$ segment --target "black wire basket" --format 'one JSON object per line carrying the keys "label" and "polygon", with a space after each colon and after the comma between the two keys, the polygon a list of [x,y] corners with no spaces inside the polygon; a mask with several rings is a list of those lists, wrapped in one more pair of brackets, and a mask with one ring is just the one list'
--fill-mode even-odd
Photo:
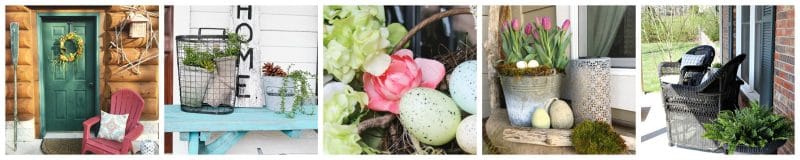
{"label": "black wire basket", "polygon": [[[185,112],[212,114],[228,114],[233,112],[235,104],[235,77],[238,71],[236,64],[238,53],[229,55],[226,51],[228,38],[225,29],[215,28],[200,28],[197,35],[184,35],[176,36],[176,42],[178,57],[178,69],[180,92],[181,110]],[[222,30],[223,35],[202,35],[202,30]]]}

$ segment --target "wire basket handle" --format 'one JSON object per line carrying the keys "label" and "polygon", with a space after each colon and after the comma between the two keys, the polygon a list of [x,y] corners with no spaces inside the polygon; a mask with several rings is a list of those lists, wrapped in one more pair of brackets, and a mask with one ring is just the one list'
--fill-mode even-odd
{"label": "wire basket handle", "polygon": [[446,17],[463,14],[472,14],[471,9],[469,8],[454,8],[456,9],[451,9],[446,11],[437,13],[423,20],[417,25],[412,28],[396,45],[392,51],[392,52],[389,53],[393,53],[403,48],[404,48],[405,44],[409,41],[414,34],[426,26],[435,21],[437,21],[445,17]]}
{"label": "wire basket handle", "polygon": [[202,37],[202,32],[204,29],[207,30],[220,30],[222,31],[222,35],[227,35],[227,29],[223,28],[199,28],[198,31],[197,36],[198,34],[198,39]]}

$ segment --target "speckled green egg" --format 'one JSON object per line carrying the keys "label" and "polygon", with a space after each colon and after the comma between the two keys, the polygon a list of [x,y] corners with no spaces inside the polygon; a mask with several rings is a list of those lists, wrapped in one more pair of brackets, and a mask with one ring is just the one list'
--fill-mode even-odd
{"label": "speckled green egg", "polygon": [[451,95],[458,106],[459,107],[466,112],[471,114],[475,114],[476,110],[476,106],[477,96],[476,92],[477,86],[477,61],[472,60],[461,63],[457,66],[453,71],[448,82],[448,89]]}
{"label": "speckled green egg", "polygon": [[460,111],[456,104],[451,98],[439,91],[433,89],[421,88],[415,88],[407,92],[401,99],[399,106],[400,113],[399,117],[401,123],[404,127],[416,139],[425,144],[436,146],[442,145],[451,141],[455,138],[461,119]]}

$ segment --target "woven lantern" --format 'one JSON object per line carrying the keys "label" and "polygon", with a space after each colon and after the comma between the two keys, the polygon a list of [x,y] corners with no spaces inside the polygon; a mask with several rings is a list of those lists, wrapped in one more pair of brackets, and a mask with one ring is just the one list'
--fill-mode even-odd
{"label": "woven lantern", "polygon": [[147,26],[148,18],[141,14],[137,14],[132,12],[130,12],[127,17],[129,21],[130,25],[129,36],[132,38],[141,38],[146,36],[147,30]]}

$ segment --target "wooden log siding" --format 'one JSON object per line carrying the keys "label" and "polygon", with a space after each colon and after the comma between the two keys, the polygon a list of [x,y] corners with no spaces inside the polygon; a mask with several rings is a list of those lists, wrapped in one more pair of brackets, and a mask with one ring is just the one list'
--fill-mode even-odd
{"label": "wooden log siding", "polygon": [[[105,19],[106,17],[106,23],[105,30],[112,31],[116,30],[117,27],[121,26],[127,15],[125,12],[111,12],[106,14]],[[158,31],[159,25],[158,17],[154,16],[150,16],[149,18],[151,22],[151,27],[154,31]],[[130,26],[126,26],[124,30],[127,31],[129,30]]]}
{"label": "wooden log siding", "polygon": [[[100,42],[100,48],[98,58],[100,62],[98,83],[101,109],[108,110],[112,93],[122,88],[129,88],[139,93],[145,99],[145,107],[143,111],[141,120],[157,120],[159,116],[158,109],[158,80],[159,68],[157,59],[149,60],[140,66],[141,73],[137,75],[127,70],[116,74],[112,73],[124,63],[118,61],[120,54],[110,50],[108,46],[113,39],[114,29],[121,20],[112,18],[116,15],[124,15],[125,10],[122,6],[100,7],[35,7],[31,8],[24,6],[6,6],[6,39],[10,39],[10,22],[18,22],[20,26],[19,68],[17,72],[18,80],[18,108],[20,120],[34,120],[36,137],[39,138],[41,119],[39,115],[40,104],[39,77],[37,39],[36,11],[56,12],[100,12],[99,23],[97,27],[100,31],[98,42]],[[13,121],[13,66],[10,51],[10,41],[6,41],[6,58],[5,62],[6,70],[6,121]],[[129,39],[127,30],[121,35],[123,39],[121,46],[129,59],[134,59],[144,52],[146,42],[145,38]],[[158,42],[154,42],[150,49],[146,51],[149,55],[158,55]],[[150,19],[153,23],[153,29],[158,30],[158,18],[154,17]],[[146,6],[148,11],[158,13],[158,6]],[[116,25],[111,25],[114,20],[118,20]]]}
{"label": "wooden log siding", "polygon": [[[147,54],[141,58],[145,58],[149,56],[158,55],[158,48],[151,47],[146,51],[143,50],[146,48],[124,48],[123,50],[127,58],[132,61],[137,59],[143,52]],[[115,65],[119,66],[119,64],[126,64],[122,59],[122,55],[118,53],[116,49],[104,49],[105,53],[106,51],[104,58],[109,58],[104,60],[108,65]],[[142,64],[146,65],[158,65],[158,61],[157,57],[147,61]]]}
{"label": "wooden log siding", "polygon": [[[5,92],[6,96],[5,108],[6,112],[6,121],[13,121],[14,97],[14,72],[10,46],[10,26],[11,22],[17,22],[19,25],[20,36],[18,55],[17,87],[18,91],[18,114],[20,120],[31,120],[38,116],[39,97],[38,92],[38,72],[36,60],[38,56],[35,50],[36,41],[35,32],[35,24],[33,12],[25,6],[6,6],[6,21],[5,28],[6,48],[4,48],[6,59],[5,57],[6,76],[5,81],[6,88]],[[38,119],[35,123],[38,123]]]}

